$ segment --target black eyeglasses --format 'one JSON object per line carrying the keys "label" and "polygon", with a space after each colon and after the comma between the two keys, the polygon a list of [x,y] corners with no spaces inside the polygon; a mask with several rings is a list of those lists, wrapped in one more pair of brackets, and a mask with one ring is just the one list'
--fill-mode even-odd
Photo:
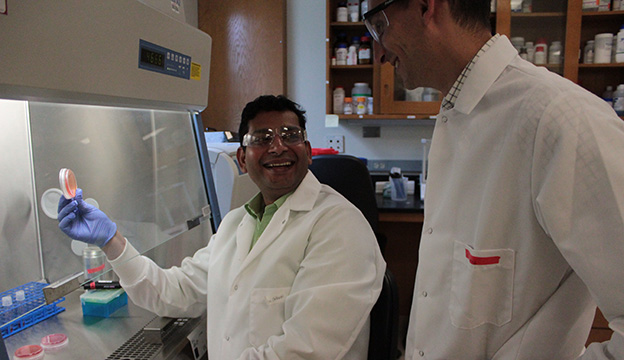
{"label": "black eyeglasses", "polygon": [[362,18],[368,30],[371,34],[375,41],[379,42],[382,35],[385,30],[389,25],[389,21],[384,11],[384,10],[397,0],[387,0],[362,15]]}
{"label": "black eyeglasses", "polygon": [[282,126],[275,129],[267,128],[269,129],[261,129],[244,135],[242,144],[243,146],[260,147],[266,147],[272,144],[276,136],[279,136],[285,145],[297,145],[306,141],[307,138],[306,131],[298,127],[292,126]]}

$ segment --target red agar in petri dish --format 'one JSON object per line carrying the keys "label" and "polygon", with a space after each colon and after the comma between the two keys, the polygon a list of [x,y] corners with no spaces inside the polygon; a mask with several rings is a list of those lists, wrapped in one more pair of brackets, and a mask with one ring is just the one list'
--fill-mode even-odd
{"label": "red agar in petri dish", "polygon": [[65,334],[61,333],[56,333],[45,336],[41,339],[41,345],[45,351],[50,353],[55,352],[65,347],[68,343],[68,338]]}
{"label": "red agar in petri dish", "polygon": [[15,351],[14,355],[14,359],[25,359],[32,360],[43,359],[44,355],[44,352],[42,347],[38,345],[27,345],[21,347]]}
{"label": "red agar in petri dish", "polygon": [[59,173],[59,181],[61,189],[65,198],[68,199],[74,198],[76,195],[77,183],[75,175],[72,170],[66,168],[62,168]]}

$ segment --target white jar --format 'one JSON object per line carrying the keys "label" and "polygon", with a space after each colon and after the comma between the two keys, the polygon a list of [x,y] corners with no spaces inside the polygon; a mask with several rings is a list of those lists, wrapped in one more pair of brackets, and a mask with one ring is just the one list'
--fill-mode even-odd
{"label": "white jar", "polygon": [[346,3],[347,2],[340,2],[337,8],[337,16],[336,21],[339,22],[347,22],[348,20],[348,9]]}
{"label": "white jar", "polygon": [[594,63],[598,64],[601,63],[610,63],[611,59],[612,46],[613,42],[613,34],[609,33],[602,33],[596,35],[594,41]]}
{"label": "white jar", "polygon": [[348,16],[349,22],[358,22],[359,20],[359,15],[360,11],[359,4],[359,0],[350,0],[352,1],[348,1],[348,6],[347,4],[348,10]]}
{"label": "white jar", "polygon": [[544,65],[547,61],[548,47],[545,41],[540,40],[535,46],[534,63],[540,65]]}
{"label": "white jar", "polygon": [[354,99],[355,100],[358,96],[362,96],[366,97],[371,96],[372,93],[368,83],[364,82],[356,82],[353,87],[352,90],[351,95]]}
{"label": "white jar", "polygon": [[624,62],[624,25],[622,25],[617,35],[616,39],[615,58],[615,62],[619,63]]}
{"label": "white jar", "polygon": [[343,87],[341,86],[337,86],[334,91],[333,94],[333,110],[334,114],[343,114],[344,101],[345,95],[345,91]]}
{"label": "white jar", "polygon": [[548,62],[550,64],[561,64],[562,54],[562,45],[560,41],[553,41],[549,49],[549,53]]}

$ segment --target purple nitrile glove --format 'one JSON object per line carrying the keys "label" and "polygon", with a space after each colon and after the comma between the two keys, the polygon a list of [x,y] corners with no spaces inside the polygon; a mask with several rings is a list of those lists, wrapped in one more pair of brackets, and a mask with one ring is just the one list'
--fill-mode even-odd
{"label": "purple nitrile glove", "polygon": [[115,235],[117,228],[116,224],[109,219],[106,214],[97,208],[85,202],[82,198],[82,189],[78,188],[76,192],[76,197],[68,200],[62,195],[59,201],[58,214],[59,228],[67,235],[71,238],[80,241],[102,247]]}

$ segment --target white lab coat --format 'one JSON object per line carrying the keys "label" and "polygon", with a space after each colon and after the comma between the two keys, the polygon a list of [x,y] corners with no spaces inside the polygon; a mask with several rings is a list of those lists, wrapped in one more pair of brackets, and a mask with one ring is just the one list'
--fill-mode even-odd
{"label": "white lab coat", "polygon": [[321,184],[309,171],[302,183],[278,210],[253,248],[249,251],[256,221],[241,207],[227,214],[207,246],[183,261],[181,266],[163,270],[146,257],[125,261],[138,253],[129,244],[122,255],[111,262],[123,285],[133,302],[162,316],[197,316],[207,309],[208,352],[210,360],[253,359],[367,359],[369,314],[381,290],[385,264],[370,226],[360,211],[330,187]]}
{"label": "white lab coat", "polygon": [[503,36],[481,55],[467,79],[452,110],[442,110],[437,119],[430,151],[424,221],[407,345],[407,359],[545,359],[552,360],[575,359],[582,353],[593,318],[596,302],[616,332],[610,343],[591,345],[582,359],[624,359],[624,159],[624,123],[604,101],[561,77],[521,59],[507,38]]}

